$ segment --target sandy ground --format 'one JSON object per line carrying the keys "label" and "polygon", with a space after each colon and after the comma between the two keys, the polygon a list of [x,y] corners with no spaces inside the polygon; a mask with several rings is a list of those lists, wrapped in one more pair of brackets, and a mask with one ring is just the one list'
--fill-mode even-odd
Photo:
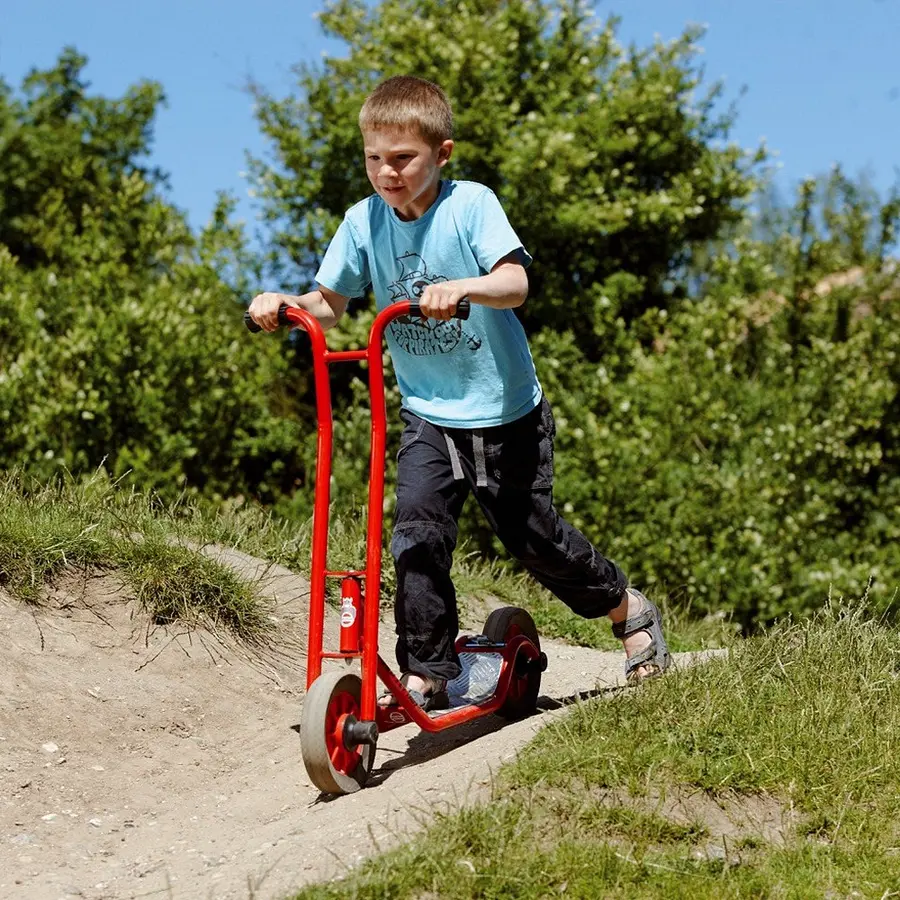
{"label": "sandy ground", "polygon": [[[278,638],[269,650],[252,652],[217,634],[151,625],[110,576],[60,584],[40,610],[0,599],[0,899],[51,900],[58,898],[279,898],[305,883],[338,876],[366,856],[397,841],[427,821],[430,809],[456,807],[484,796],[494,771],[572,700],[586,691],[610,689],[620,682],[623,656],[544,641],[550,664],[543,680],[539,715],[511,724],[492,716],[438,735],[427,735],[410,725],[381,736],[373,773],[366,790],[340,798],[324,798],[306,779],[297,734],[304,682],[307,583],[288,571],[230,551],[213,551],[246,576],[261,579],[262,593],[271,598]],[[382,652],[392,659],[393,634],[386,626],[381,637]],[[335,633],[332,617],[325,631]]]}

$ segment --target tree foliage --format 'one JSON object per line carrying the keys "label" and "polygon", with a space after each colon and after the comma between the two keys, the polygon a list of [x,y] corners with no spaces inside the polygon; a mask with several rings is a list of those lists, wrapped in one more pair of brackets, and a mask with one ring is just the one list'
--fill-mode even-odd
{"label": "tree foliage", "polygon": [[[386,76],[411,72],[441,83],[455,105],[458,146],[448,175],[485,182],[499,194],[515,227],[535,256],[525,316],[542,382],[558,414],[556,502],[641,585],[679,599],[699,612],[733,611],[745,628],[818,605],[830,589],[859,595],[869,582],[885,606],[900,579],[900,569],[886,549],[897,536],[892,514],[900,489],[896,459],[898,408],[896,293],[889,272],[898,211],[896,195],[883,204],[866,186],[839,171],[803,184],[793,205],[766,203],[754,218],[745,204],[764,156],[726,143],[732,114],[720,114],[720,88],[704,86],[695,56],[697,32],[642,50],[617,44],[615,18],[596,26],[583,6],[563,0],[467,0],[449,17],[435,0],[386,0],[374,7],[354,0],[334,0],[320,17],[326,33],[347,43],[347,56],[326,59],[320,68],[298,66],[296,92],[280,100],[255,87],[260,125],[271,142],[272,156],[252,166],[280,277],[288,287],[307,287],[344,209],[368,193],[355,116],[368,90]],[[361,483],[365,436],[359,382],[347,386],[338,483]],[[499,549],[485,526],[473,516],[462,531],[484,548]],[[338,340],[362,340],[366,315],[342,327]]]}
{"label": "tree foliage", "polygon": [[669,274],[741,214],[740,203],[753,188],[751,157],[735,145],[725,145],[731,117],[715,112],[720,88],[704,89],[695,59],[697,31],[689,30],[680,39],[645,50],[625,49],[615,40],[616,19],[596,26],[587,7],[565,0],[463,0],[449,17],[439,0],[386,0],[373,8],[360,0],[333,0],[319,18],[326,33],[347,42],[347,57],[328,57],[320,69],[298,66],[296,94],[280,100],[255,87],[259,121],[273,148],[273,164],[257,160],[253,168],[265,215],[273,226],[273,245],[287,283],[307,287],[339,219],[350,205],[371,192],[365,176],[356,117],[367,92],[384,77],[411,72],[442,84],[454,106],[458,147],[447,171],[450,177],[484,182],[496,191],[535,262],[530,271],[531,295],[524,314],[532,330],[578,320],[579,345],[594,359],[604,355],[608,309],[630,322],[648,309],[670,304]]}
{"label": "tree foliage", "polygon": [[[896,257],[900,193],[884,199],[839,169],[803,183],[789,205],[765,193],[747,205],[761,157],[726,143],[731,114],[719,114],[719,89],[704,87],[695,56],[696,33],[642,50],[617,44],[615,19],[595,26],[583,7],[564,0],[465,0],[450,17],[436,0],[337,0],[324,8],[323,28],[347,43],[347,56],[297,70],[297,94],[280,100],[255,87],[261,125],[273,156],[252,166],[279,279],[288,290],[306,288],[345,209],[368,193],[355,117],[366,92],[383,76],[410,71],[441,82],[455,104],[459,143],[450,175],[491,184],[535,258],[525,315],[540,378],[557,414],[556,498],[559,507],[642,586],[706,613],[732,610],[746,629],[818,606],[829,591],[856,596],[867,588],[882,608],[890,608],[899,582],[897,506],[900,499],[900,295]],[[84,58],[66,50],[51,71],[31,73],[18,93],[0,83],[0,461],[47,479],[64,467],[80,475],[101,465],[172,497],[183,490],[229,501],[252,494],[291,518],[309,512],[316,435],[305,341],[246,335],[240,308],[261,283],[261,262],[248,248],[224,195],[207,227],[194,234],[165,196],[165,177],[151,167],[152,122],[163,95],[155,83],[136,84],[119,99],[94,96],[83,78]],[[334,371],[335,433],[334,500],[343,507],[365,491],[369,430],[365,374],[347,366]],[[335,349],[362,344],[373,314],[364,304],[328,336]],[[497,550],[485,525],[472,516],[462,532],[484,550]]]}
{"label": "tree foliage", "polygon": [[[22,99],[17,99],[5,84],[0,89],[0,124],[3,136],[0,171],[0,244],[4,245],[24,269],[31,270],[44,265],[65,265],[70,259],[71,241],[88,227],[87,218],[97,214],[97,198],[115,192],[124,184],[150,207],[154,185],[160,181],[160,174],[144,167],[139,161],[148,152],[154,113],[163,96],[160,86],[147,81],[130,88],[124,97],[117,100],[89,95],[82,74],[86,59],[70,49],[63,52],[53,70],[30,72],[22,86]],[[135,233],[136,219],[114,217],[111,210],[106,223],[108,236],[115,239],[126,262],[148,263]]]}
{"label": "tree foliage", "polygon": [[[46,478],[62,467],[79,473],[105,465],[114,476],[131,470],[138,483],[170,495],[186,489],[225,496],[249,491],[272,498],[292,486],[299,428],[283,400],[285,365],[275,345],[253,344],[241,326],[238,300],[244,298],[249,271],[242,237],[228,221],[229,201],[223,197],[211,222],[199,236],[192,235],[181,214],[164,199],[159,176],[146,168],[154,111],[163,97],[157,84],[138,84],[117,100],[90,95],[82,75],[85,59],[67,50],[52,70],[30,74],[19,98],[4,85],[0,101],[0,460]],[[245,273],[229,282],[222,273]]]}
{"label": "tree foliage", "polygon": [[[579,357],[568,334],[541,333],[536,346],[543,383],[555,400],[562,425],[558,442],[558,494],[577,523],[624,565],[636,582],[688,604],[698,613],[733,612],[745,628],[816,608],[830,591],[857,598],[869,590],[871,601],[885,609],[895,607],[900,570],[894,549],[900,533],[895,513],[900,487],[900,269],[890,255],[894,240],[882,241],[882,224],[897,225],[896,199],[834,204],[837,190],[857,198],[867,192],[838,171],[800,186],[795,204],[777,210],[782,229],[761,239],[743,236],[708,259],[703,293],[670,316],[659,313],[654,341],[648,346],[632,338],[630,374],[621,379]],[[858,236],[871,226],[871,239],[860,244]]]}

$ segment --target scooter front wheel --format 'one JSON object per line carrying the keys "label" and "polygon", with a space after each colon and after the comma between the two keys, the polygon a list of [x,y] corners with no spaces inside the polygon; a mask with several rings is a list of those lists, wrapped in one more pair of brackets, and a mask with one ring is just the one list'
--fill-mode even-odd
{"label": "scooter front wheel", "polygon": [[311,781],[322,792],[334,794],[345,794],[357,791],[365,785],[373,765],[376,748],[374,744],[359,744],[348,747],[345,738],[348,725],[360,719],[361,680],[356,674],[336,671],[322,673],[313,683],[304,700],[300,728],[301,748],[304,764]]}

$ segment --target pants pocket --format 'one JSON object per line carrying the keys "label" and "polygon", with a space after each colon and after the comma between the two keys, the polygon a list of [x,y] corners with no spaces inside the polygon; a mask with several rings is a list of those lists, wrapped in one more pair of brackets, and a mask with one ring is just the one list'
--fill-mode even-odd
{"label": "pants pocket", "polygon": [[421,438],[426,425],[425,421],[407,410],[401,410],[400,415],[405,424],[404,430],[401,434],[399,448],[396,457],[398,462],[404,451]]}
{"label": "pants pocket", "polygon": [[[553,440],[555,429],[552,413],[546,400],[542,399],[538,407],[523,417],[498,429],[497,441],[488,452],[493,475],[501,491],[505,488],[524,491],[552,489],[554,469],[553,454]],[[485,443],[488,444],[488,435],[485,431]]]}

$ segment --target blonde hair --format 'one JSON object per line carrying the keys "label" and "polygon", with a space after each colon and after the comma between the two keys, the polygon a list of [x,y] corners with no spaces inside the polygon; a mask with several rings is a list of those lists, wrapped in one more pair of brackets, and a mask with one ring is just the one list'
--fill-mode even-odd
{"label": "blonde hair", "polygon": [[388,129],[414,129],[433,146],[451,138],[453,125],[451,107],[446,95],[438,85],[414,76],[395,76],[379,84],[369,95],[361,108],[359,116],[359,126],[362,131]]}

